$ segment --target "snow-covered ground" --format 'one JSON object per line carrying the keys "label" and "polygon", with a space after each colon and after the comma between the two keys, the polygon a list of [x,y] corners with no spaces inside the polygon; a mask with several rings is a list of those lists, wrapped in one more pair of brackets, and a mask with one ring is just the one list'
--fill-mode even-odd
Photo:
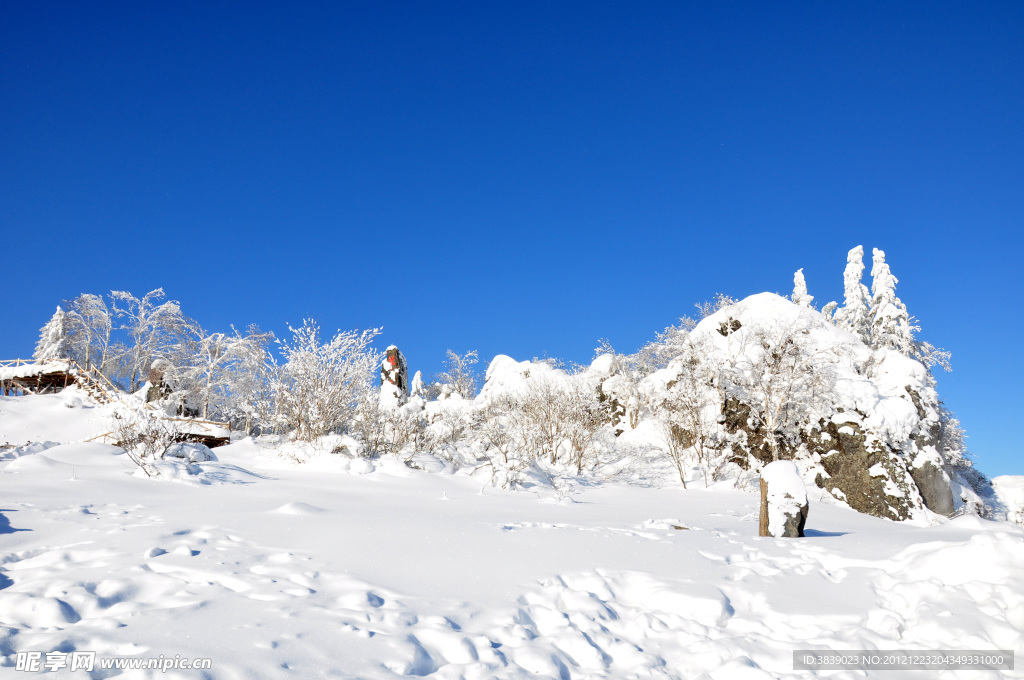
{"label": "snow-covered ground", "polygon": [[[51,442],[0,450],[0,677],[32,677],[15,671],[19,652],[97,652],[97,658],[210,658],[210,670],[123,671],[119,677],[302,678],[701,678],[1024,678],[1024,671],[795,671],[794,649],[936,650],[1024,650],[1024,529],[971,517],[912,524],[873,518],[821,499],[820,489],[810,489],[806,539],[758,538],[757,493],[590,478],[552,485],[537,473],[535,482],[514,492],[492,487],[487,472],[458,471],[423,455],[416,470],[393,458],[368,461],[325,452],[301,464],[266,444],[247,440],[214,450],[218,460],[194,465],[166,463],[164,480],[139,476],[121,448],[79,441],[104,431],[104,411],[68,391],[56,396],[0,397],[0,443]],[[59,670],[52,677],[109,677],[120,672],[97,667],[90,673]]]}

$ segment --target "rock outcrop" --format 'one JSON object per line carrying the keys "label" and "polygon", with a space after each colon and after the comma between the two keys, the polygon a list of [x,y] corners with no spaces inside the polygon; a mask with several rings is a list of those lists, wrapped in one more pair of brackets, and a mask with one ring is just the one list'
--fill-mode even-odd
{"label": "rock outcrop", "polygon": [[954,502],[949,478],[940,465],[930,461],[924,461],[920,465],[912,466],[909,471],[920,493],[926,507],[933,512],[946,516],[951,516],[954,512]]}
{"label": "rock outcrop", "polygon": [[392,345],[386,349],[385,357],[382,363],[380,376],[381,384],[381,403],[387,405],[400,405],[407,402],[409,395],[408,366],[405,357],[396,346]]}

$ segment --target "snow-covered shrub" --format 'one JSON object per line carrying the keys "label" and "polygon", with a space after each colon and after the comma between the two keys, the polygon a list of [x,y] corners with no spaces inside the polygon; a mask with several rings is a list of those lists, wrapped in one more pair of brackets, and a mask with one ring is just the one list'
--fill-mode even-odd
{"label": "snow-covered shrub", "polygon": [[338,332],[327,342],[321,342],[319,326],[313,320],[306,320],[300,328],[291,328],[293,340],[283,344],[282,353],[286,361],[281,370],[274,388],[278,422],[298,440],[311,441],[332,432],[344,432],[352,423],[359,402],[372,394],[371,383],[381,357],[370,348],[370,343],[380,330]]}
{"label": "snow-covered shrub", "polygon": [[137,411],[123,408],[114,411],[111,426],[111,433],[117,445],[123,448],[131,461],[149,477],[159,476],[159,472],[154,465],[155,461],[163,458],[168,451],[177,444],[177,432],[173,423],[151,411],[141,410]]}
{"label": "snow-covered shrub", "polygon": [[667,367],[644,382],[645,400],[651,410],[666,454],[676,468],[685,487],[685,471],[687,460],[693,458],[699,463],[706,487],[716,476],[727,458],[722,455],[726,445],[719,421],[721,410],[721,398],[717,387],[718,367],[711,345],[706,341],[696,342],[688,337],[680,353]]}
{"label": "snow-covered shrub", "polygon": [[486,448],[499,456],[502,464],[521,469],[536,460],[545,460],[552,465],[559,463],[572,466],[578,475],[590,462],[591,444],[597,431],[606,420],[599,399],[599,380],[583,368],[570,373],[544,362],[516,362],[507,356],[498,356],[487,370],[487,380],[481,393],[482,413],[477,419],[486,443]]}
{"label": "snow-covered shrub", "polygon": [[371,457],[388,454],[396,454],[409,450],[413,451],[422,450],[426,445],[424,402],[421,397],[411,397],[407,403],[399,405],[390,400],[380,399],[369,396],[359,401],[352,430],[360,438],[364,455]]}
{"label": "snow-covered shrub", "polygon": [[430,397],[435,399],[441,396],[457,395],[465,399],[473,399],[479,391],[479,379],[474,368],[478,361],[478,354],[476,349],[460,355],[448,348],[444,365],[444,370],[435,376],[435,382],[427,388],[430,392]]}

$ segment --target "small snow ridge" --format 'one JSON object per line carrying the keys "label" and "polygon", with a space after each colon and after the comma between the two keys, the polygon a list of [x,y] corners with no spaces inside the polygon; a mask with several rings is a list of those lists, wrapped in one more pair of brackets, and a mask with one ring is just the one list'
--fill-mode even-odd
{"label": "small snow ridge", "polygon": [[316,506],[301,502],[292,502],[279,507],[273,511],[282,514],[303,516],[316,514],[324,512],[324,509]]}

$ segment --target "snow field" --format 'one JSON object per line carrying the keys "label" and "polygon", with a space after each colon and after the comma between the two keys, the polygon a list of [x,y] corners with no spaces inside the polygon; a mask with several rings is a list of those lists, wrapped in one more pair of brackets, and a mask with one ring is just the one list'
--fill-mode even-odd
{"label": "snow field", "polygon": [[[1024,531],[1012,525],[969,517],[915,524],[879,520],[821,500],[812,489],[806,539],[757,538],[758,494],[721,489],[640,486],[594,478],[580,479],[567,491],[535,477],[532,485],[513,492],[491,487],[486,474],[471,475],[421,453],[417,471],[392,458],[367,461],[247,440],[216,449],[217,461],[165,461],[162,480],[139,476],[120,449],[96,443],[38,444],[0,452],[0,674],[12,674],[17,651],[95,651],[100,655],[211,657],[214,665],[206,676],[190,672],[127,671],[123,678],[629,678],[921,678],[920,672],[794,672],[794,649],[1024,649]],[[50,438],[74,441],[89,429],[93,409],[67,409],[56,396],[0,398],[0,434],[27,432],[51,409]],[[928,677],[959,678],[1024,677],[1022,672],[949,671]],[[60,670],[51,677],[83,677]]]}

